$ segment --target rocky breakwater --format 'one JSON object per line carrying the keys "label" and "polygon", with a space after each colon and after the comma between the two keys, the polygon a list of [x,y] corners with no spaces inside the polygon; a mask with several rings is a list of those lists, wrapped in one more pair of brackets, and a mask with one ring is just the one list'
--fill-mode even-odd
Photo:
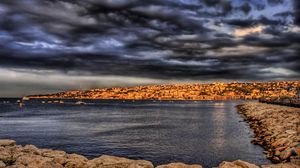
{"label": "rocky breakwater", "polygon": [[282,163],[291,162],[296,165],[300,165],[300,108],[286,107],[288,106],[273,105],[261,103],[248,103],[237,106],[239,113],[241,113],[245,120],[249,123],[251,128],[253,129],[256,136],[252,141],[252,143],[260,145],[264,147],[266,156],[274,163]]}

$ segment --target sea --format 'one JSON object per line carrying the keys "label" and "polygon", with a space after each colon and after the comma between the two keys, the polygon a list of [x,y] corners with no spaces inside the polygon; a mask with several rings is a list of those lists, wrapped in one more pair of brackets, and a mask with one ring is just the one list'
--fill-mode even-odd
{"label": "sea", "polygon": [[26,100],[20,106],[20,99],[10,98],[0,98],[0,139],[14,139],[20,145],[32,144],[40,148],[49,148],[57,150],[63,150],[69,153],[75,153],[83,155],[90,159],[98,157],[102,155],[110,155],[124,157],[134,159],[142,159],[151,161],[155,165],[166,164],[172,162],[182,162],[190,164],[200,164],[205,168],[217,166],[223,161],[233,161],[239,159],[259,165],[271,163],[263,154],[263,148],[259,146],[249,143],[255,135],[248,125],[237,112],[236,105],[243,103],[245,101],[169,101],[147,100],[133,101],[135,100],[80,100],[85,103],[76,104],[76,100],[64,100],[61,102],[52,100],[42,99]]}

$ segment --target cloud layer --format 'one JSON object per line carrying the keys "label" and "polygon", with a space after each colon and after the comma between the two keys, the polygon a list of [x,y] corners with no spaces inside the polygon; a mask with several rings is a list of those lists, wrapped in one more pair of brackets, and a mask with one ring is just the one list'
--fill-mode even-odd
{"label": "cloud layer", "polygon": [[[109,86],[110,81],[106,77],[145,79],[151,83],[186,80],[191,81],[236,80],[248,81],[255,80],[290,80],[299,79],[300,73],[298,52],[300,35],[299,18],[299,3],[292,0],[149,0],[142,1],[136,0],[88,0],[84,1],[70,0],[21,0],[17,1],[3,0],[0,3],[0,68],[8,70],[15,69],[21,69],[34,74],[38,71],[43,74],[52,71],[60,75],[76,77],[92,76],[108,82],[104,85]],[[126,85],[126,82],[120,82],[119,86]],[[14,83],[7,78],[6,83]],[[25,81],[19,79],[19,84]],[[140,84],[145,84],[142,79]],[[129,80],[128,84],[133,84]],[[100,82],[99,87],[103,86]]]}

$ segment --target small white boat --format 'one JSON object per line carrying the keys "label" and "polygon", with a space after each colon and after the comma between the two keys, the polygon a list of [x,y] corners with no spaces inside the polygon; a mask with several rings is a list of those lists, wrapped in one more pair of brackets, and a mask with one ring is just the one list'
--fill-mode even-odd
{"label": "small white boat", "polygon": [[86,105],[86,103],[82,101],[78,101],[74,104],[79,105]]}
{"label": "small white boat", "polygon": [[23,101],[30,100],[30,98],[28,97],[23,97],[22,99]]}

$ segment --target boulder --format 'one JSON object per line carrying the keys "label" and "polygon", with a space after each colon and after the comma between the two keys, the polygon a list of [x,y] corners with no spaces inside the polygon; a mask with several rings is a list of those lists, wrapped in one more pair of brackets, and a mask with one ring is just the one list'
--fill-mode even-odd
{"label": "boulder", "polygon": [[240,160],[237,160],[233,162],[227,162],[225,161],[220,164],[218,168],[259,168],[259,167],[253,164]]}
{"label": "boulder", "polygon": [[35,168],[40,168],[44,166],[48,166],[52,160],[51,158],[43,157],[39,155],[27,154],[25,155],[21,155],[23,156],[18,157],[14,164],[18,166],[18,165],[22,165],[26,167]]}
{"label": "boulder", "polygon": [[189,165],[182,163],[169,163],[171,164],[164,165],[160,165],[155,168],[202,168],[202,166],[200,165]]}
{"label": "boulder", "polygon": [[87,164],[87,162],[83,162],[80,160],[68,160],[64,165],[65,168],[90,168]]}
{"label": "boulder", "polygon": [[32,145],[27,145],[23,147],[21,151],[25,153],[36,154],[37,155],[41,155],[41,152],[36,146]]}
{"label": "boulder", "polygon": [[285,133],[293,135],[297,134],[297,131],[293,130],[286,130]]}
{"label": "boulder", "polygon": [[85,157],[81,155],[75,154],[67,154],[67,158],[69,159],[78,160],[86,161],[85,162],[89,160]]}
{"label": "boulder", "polygon": [[53,158],[53,161],[62,165],[63,165],[67,162],[67,158],[63,157],[57,157]]}
{"label": "boulder", "polygon": [[272,142],[272,146],[275,148],[280,147],[282,147],[289,142],[289,139],[287,138],[283,138],[276,140],[273,144]]}
{"label": "boulder", "polygon": [[292,164],[293,163],[282,163],[280,164],[265,165],[260,166],[263,168],[300,168],[300,166]]}
{"label": "boulder", "polygon": [[144,160],[133,160],[120,157],[119,157],[103,155],[101,157],[91,160],[88,164],[92,166],[101,167],[120,168],[118,167],[131,168],[152,168],[154,167],[152,163],[148,161]]}
{"label": "boulder", "polygon": [[28,154],[23,152],[22,153],[23,147],[20,145],[17,145],[13,146],[6,147],[11,153],[11,159],[14,161],[19,157],[23,155]]}
{"label": "boulder", "polygon": [[0,139],[0,146],[5,146],[3,147],[8,146],[12,146],[16,145],[16,141],[7,139]]}
{"label": "boulder", "polygon": [[298,146],[297,146],[293,149],[295,154],[299,156],[300,156],[300,145]]}
{"label": "boulder", "polygon": [[287,148],[285,147],[279,147],[275,149],[275,150],[280,152],[285,150]]}
{"label": "boulder", "polygon": [[88,160],[88,159],[83,156],[75,154],[67,154],[66,156],[67,160],[66,158],[65,168],[89,168],[87,164]]}
{"label": "boulder", "polygon": [[42,153],[42,156],[51,158],[60,157],[64,157],[66,154],[66,152],[57,150],[53,150],[43,149],[41,153]]}
{"label": "boulder", "polygon": [[0,168],[5,168],[6,166],[6,164],[2,161],[0,159]]}
{"label": "boulder", "polygon": [[12,156],[9,150],[3,147],[0,147],[0,160],[7,163],[10,162],[11,162]]}
{"label": "boulder", "polygon": [[293,153],[293,149],[289,148],[287,149],[286,149],[282,152],[281,152],[280,156],[281,160],[285,160],[289,159],[289,158]]}

